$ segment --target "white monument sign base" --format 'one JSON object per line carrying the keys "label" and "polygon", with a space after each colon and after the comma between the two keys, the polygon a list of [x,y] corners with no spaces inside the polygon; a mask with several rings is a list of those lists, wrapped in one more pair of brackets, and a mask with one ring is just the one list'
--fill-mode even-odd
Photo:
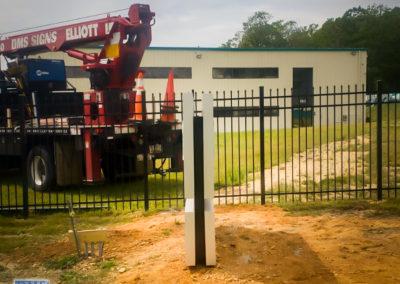
{"label": "white monument sign base", "polygon": [[204,94],[202,102],[202,117],[198,116],[194,116],[194,103],[192,93],[183,94],[183,146],[184,168],[185,213],[185,249],[186,253],[185,260],[187,266],[204,265],[211,266],[216,265],[215,238],[214,208],[213,204],[214,190],[214,136],[213,113],[213,98],[212,94]]}

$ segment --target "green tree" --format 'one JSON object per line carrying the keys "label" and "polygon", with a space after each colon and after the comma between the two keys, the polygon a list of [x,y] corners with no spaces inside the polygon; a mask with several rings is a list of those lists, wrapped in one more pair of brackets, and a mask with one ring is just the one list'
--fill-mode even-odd
{"label": "green tree", "polygon": [[376,80],[382,80],[387,89],[400,91],[400,7],[390,9],[381,5],[373,5],[366,8],[354,7],[345,12],[342,17],[327,19],[320,28],[314,24],[307,27],[299,27],[295,21],[272,21],[272,16],[264,11],[257,12],[244,23],[242,30],[236,33],[234,37],[226,42],[222,47],[236,47],[269,48],[278,47],[301,48],[346,48],[366,48],[368,53],[367,72],[367,85],[369,89],[375,89]]}
{"label": "green tree", "polygon": [[280,20],[276,21],[272,21],[272,16],[268,13],[264,11],[258,11],[253,16],[249,17],[247,22],[243,23],[243,27],[242,31],[237,32],[233,38],[228,40],[222,47],[257,48],[265,48],[300,47],[306,47],[310,45],[311,41],[311,37],[317,28],[317,25],[313,24],[308,27],[299,27],[295,21],[286,21]]}
{"label": "green tree", "polygon": [[392,9],[380,5],[378,6],[368,6],[367,8],[357,7],[350,9],[345,12],[343,16],[335,19],[329,19],[323,24],[321,28],[314,33],[312,37],[312,46],[317,47],[337,47],[366,48],[368,53],[367,72],[367,85],[369,89],[374,89],[377,79],[383,80],[384,84],[388,90],[400,90],[400,8],[397,7]]}

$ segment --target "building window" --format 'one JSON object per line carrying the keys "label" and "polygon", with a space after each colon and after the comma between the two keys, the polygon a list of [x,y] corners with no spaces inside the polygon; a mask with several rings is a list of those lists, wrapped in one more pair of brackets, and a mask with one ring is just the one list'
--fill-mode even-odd
{"label": "building window", "polygon": [[179,79],[191,79],[192,77],[192,68],[190,67],[140,67],[140,70],[144,70],[145,72],[143,75],[144,78],[159,79],[163,79],[168,78],[169,73],[172,69],[174,72],[174,78]]}
{"label": "building window", "polygon": [[245,79],[268,78],[279,78],[279,70],[277,67],[259,68],[218,68],[214,67],[212,70],[212,79]]}
{"label": "building window", "polygon": [[[143,75],[144,78],[150,78],[155,79],[159,78],[161,79],[168,78],[169,73],[172,69],[174,72],[174,78],[179,79],[192,79],[192,68],[188,67],[140,67],[140,70],[144,70],[145,72]],[[89,78],[90,74],[88,71],[83,70],[78,66],[66,66],[66,70],[67,78]]]}
{"label": "building window", "polygon": [[[219,117],[259,117],[260,113],[260,111],[259,107],[253,107],[245,106],[247,107],[240,106],[236,106],[238,107],[214,107],[214,117],[218,118]],[[263,110],[263,115],[266,117],[275,117],[279,116],[279,107],[277,106],[265,106]]]}
{"label": "building window", "polygon": [[80,66],[65,66],[66,72],[67,79],[68,78],[89,78],[90,73],[89,72],[82,69],[81,68]]}

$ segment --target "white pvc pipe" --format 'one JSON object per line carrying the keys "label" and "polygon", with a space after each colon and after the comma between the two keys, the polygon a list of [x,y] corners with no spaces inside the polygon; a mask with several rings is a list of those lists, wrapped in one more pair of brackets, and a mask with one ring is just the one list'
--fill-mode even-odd
{"label": "white pvc pipe", "polygon": [[204,201],[205,233],[206,265],[211,266],[216,265],[215,229],[214,212],[214,205],[213,201],[214,195],[214,129],[213,106],[213,95],[210,93],[203,95],[202,109],[203,115],[203,134],[204,166]]}
{"label": "white pvc pipe", "polygon": [[194,101],[191,93],[185,93],[182,98],[183,100],[183,123],[182,127],[183,137],[183,149],[184,171],[184,183],[185,205],[185,262],[187,266],[196,266],[195,227],[194,192],[194,152],[193,129]]}

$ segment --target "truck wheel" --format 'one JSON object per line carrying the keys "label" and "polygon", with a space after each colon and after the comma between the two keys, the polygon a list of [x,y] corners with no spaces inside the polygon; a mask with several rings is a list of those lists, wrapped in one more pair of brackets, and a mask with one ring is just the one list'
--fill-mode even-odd
{"label": "truck wheel", "polygon": [[30,187],[36,191],[44,191],[50,189],[54,183],[55,179],[54,165],[53,160],[47,149],[43,148],[45,147],[36,146],[29,152],[27,160],[27,169],[28,183]]}

